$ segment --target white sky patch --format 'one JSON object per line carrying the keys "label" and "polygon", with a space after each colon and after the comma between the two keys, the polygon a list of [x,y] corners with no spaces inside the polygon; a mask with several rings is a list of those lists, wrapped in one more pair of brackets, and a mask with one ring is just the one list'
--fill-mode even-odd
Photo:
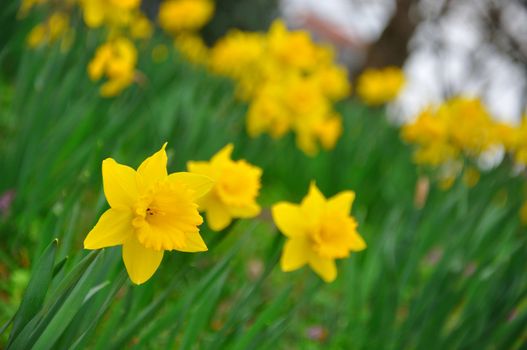
{"label": "white sky patch", "polygon": [[[451,8],[445,15],[438,17],[445,0],[420,0],[418,10],[425,18],[419,23],[409,44],[411,52],[404,66],[407,79],[407,84],[398,99],[389,108],[392,120],[399,122],[410,121],[424,108],[433,104],[438,104],[446,98],[457,94],[469,97],[480,97],[496,119],[514,124],[518,123],[526,108],[525,99],[527,81],[526,72],[505,53],[497,51],[484,36],[485,23],[481,17],[488,0],[460,0],[452,2]],[[359,39],[368,45],[378,39],[394,11],[394,0],[281,0],[281,9],[286,19],[291,23],[301,25],[301,17],[308,13],[330,23],[351,37]],[[513,1],[502,2],[504,7],[503,13],[506,30],[521,38],[527,38],[527,10]]]}

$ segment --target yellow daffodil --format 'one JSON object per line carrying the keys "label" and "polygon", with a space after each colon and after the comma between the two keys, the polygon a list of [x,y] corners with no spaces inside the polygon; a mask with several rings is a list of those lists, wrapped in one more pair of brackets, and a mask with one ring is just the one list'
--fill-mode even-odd
{"label": "yellow daffodil", "polygon": [[[434,166],[439,166],[459,161],[460,157],[476,158],[496,147],[501,147],[508,151],[514,152],[518,144],[518,128],[504,123],[494,121],[482,101],[476,98],[470,98],[458,96],[445,101],[435,108],[429,107],[422,111],[414,121],[402,127],[401,136],[405,141],[416,145],[417,147],[414,153],[414,161],[419,164]],[[470,184],[477,180],[475,176],[470,177],[475,181],[469,181]]]}
{"label": "yellow daffodil", "polygon": [[55,12],[50,16],[48,20],[44,22],[39,24],[32,29],[27,38],[27,43],[29,47],[34,48],[42,44],[54,42],[59,39],[66,36],[67,33],[71,31],[69,24],[69,18],[67,14],[60,12]]}
{"label": "yellow daffodil", "polygon": [[262,173],[261,169],[248,163],[244,160],[232,161],[231,156],[234,145],[228,144],[211,158],[209,162],[202,161],[198,162],[188,162],[187,167],[190,172],[196,174],[202,174],[212,178],[215,182],[213,189],[205,196],[198,201],[200,210],[206,212],[207,222],[210,228],[216,231],[222,230],[230,224],[233,218],[249,218],[257,216],[260,212],[261,208],[256,201],[261,185],[260,180]]}
{"label": "yellow daffodil", "polygon": [[130,24],[130,34],[133,38],[142,39],[147,39],[151,37],[154,30],[153,26],[149,19],[144,15],[140,12],[136,12],[135,18]]}
{"label": "yellow daffodil", "polygon": [[308,32],[304,31],[289,31],[282,20],[275,20],[271,25],[269,30],[268,43],[270,54],[276,58],[280,63],[298,69],[308,70],[317,65],[317,51],[318,47],[314,45]]}
{"label": "yellow daffodil", "polygon": [[312,182],[308,194],[299,205],[286,202],[277,203],[272,208],[273,219],[278,228],[287,238],[281,258],[281,269],[286,272],[295,270],[307,264],[326,282],[331,282],[336,279],[337,273],[335,259],[345,258],[349,256],[351,251],[359,251],[366,248],[365,242],[356,230],[357,224],[354,218],[349,215],[355,195],[353,191],[343,191],[328,200]]}
{"label": "yellow daffodil", "polygon": [[397,97],[405,82],[404,72],[399,67],[387,67],[382,69],[367,69],[359,76],[357,84],[357,94],[366,104],[375,106],[384,104],[393,100]]}
{"label": "yellow daffodil", "polygon": [[140,0],[79,0],[79,4],[81,8],[85,24],[91,28],[97,28],[106,25],[112,30],[121,29],[133,23],[140,12],[139,11]]}
{"label": "yellow daffodil", "polygon": [[208,22],[212,16],[214,11],[214,3],[209,0],[166,0],[161,3],[158,17],[160,26],[166,31],[174,35],[186,31],[194,31],[198,30]]}
{"label": "yellow daffodil", "polygon": [[166,143],[159,151],[144,161],[136,171],[109,158],[103,161],[102,166],[104,193],[111,208],[104,213],[84,241],[84,249],[94,249],[122,245],[122,257],[129,276],[133,283],[142,284],[152,276],[160,264],[165,250],[176,250],[186,252],[195,252],[206,251],[207,247],[200,235],[198,226],[203,222],[196,202],[212,188],[214,182],[206,176],[184,172],[167,174],[167,156],[165,151]]}
{"label": "yellow daffodil", "polygon": [[291,131],[295,133],[297,147],[310,156],[317,154],[320,143],[325,149],[333,148],[341,133],[341,116],[333,111],[333,103],[348,96],[351,90],[346,69],[334,62],[335,55],[330,48],[316,44],[306,31],[290,31],[281,20],[275,20],[267,33],[247,32],[236,30],[230,32],[209,50],[208,66],[214,72],[228,77],[236,81],[236,97],[249,102],[247,117],[247,132],[253,138],[265,132],[274,138],[279,138]]}
{"label": "yellow daffodil", "polygon": [[101,79],[104,74],[109,80],[101,86],[100,91],[101,95],[105,97],[109,97],[117,95],[128,86],[133,83],[135,74],[135,67],[137,60],[137,51],[133,43],[129,40],[125,38],[118,38],[102,45],[98,48],[94,57],[88,66],[88,73],[91,79],[95,81]]}

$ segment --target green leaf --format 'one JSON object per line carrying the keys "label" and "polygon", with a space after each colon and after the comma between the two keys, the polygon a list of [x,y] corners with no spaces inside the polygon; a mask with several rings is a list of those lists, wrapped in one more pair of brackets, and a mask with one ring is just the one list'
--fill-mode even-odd
{"label": "green leaf", "polygon": [[30,320],[34,318],[36,314],[40,311],[42,307],[53,276],[55,256],[56,254],[58,244],[58,240],[54,240],[46,249],[36,264],[20,306],[13,320],[13,327],[8,342],[8,347],[12,344],[14,340]]}
{"label": "green leaf", "polygon": [[99,256],[100,251],[93,251],[85,257],[68,273],[64,279],[60,281],[58,287],[52,292],[45,305],[33,319],[25,325],[20,334],[13,342],[13,349],[24,348],[28,348],[32,346],[44,330],[61,307],[83,274],[97,256]]}
{"label": "green leaf", "polygon": [[100,260],[100,255],[98,255],[91,265],[88,268],[55,315],[46,327],[32,349],[37,350],[43,350],[52,349],[54,344],[69,324],[72,319],[87,301],[88,301],[108,283],[104,282],[92,288],[92,286],[95,274],[94,272]]}
{"label": "green leaf", "polygon": [[254,348],[255,344],[251,344],[256,336],[270,324],[275,320],[279,318],[283,308],[283,306],[291,292],[292,287],[288,287],[283,290],[276,298],[273,302],[264,309],[249,329],[245,331],[235,344],[230,348],[236,350],[240,350]]}
{"label": "green leaf", "polygon": [[105,312],[107,311],[119,290],[123,287],[124,283],[127,281],[128,277],[126,273],[121,273],[119,277],[114,282],[112,288],[106,297],[102,305],[98,309],[97,314],[90,321],[86,329],[75,342],[70,348],[71,350],[76,349],[80,349],[84,347],[84,342],[86,341],[86,337],[90,334],[97,324],[102,318]]}
{"label": "green leaf", "polygon": [[209,286],[205,293],[198,302],[201,302],[199,306],[192,312],[187,329],[184,335],[180,349],[190,349],[198,343],[198,339],[200,334],[209,323],[208,322],[218,301],[225,283],[228,271],[226,271],[213,285]]}

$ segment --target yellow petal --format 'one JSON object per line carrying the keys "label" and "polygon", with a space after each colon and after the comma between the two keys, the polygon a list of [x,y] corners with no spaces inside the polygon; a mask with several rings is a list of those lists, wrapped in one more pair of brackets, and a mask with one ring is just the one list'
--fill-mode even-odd
{"label": "yellow petal", "polygon": [[261,207],[256,203],[252,203],[252,204],[241,207],[232,207],[228,208],[229,211],[232,217],[241,218],[251,218],[255,217],[260,214],[261,210]]}
{"label": "yellow petal", "polygon": [[310,215],[311,218],[319,216],[324,210],[326,206],[326,200],[324,196],[317,187],[314,181],[311,181],[310,188],[308,194],[302,201],[301,206],[305,213]]}
{"label": "yellow petal", "polygon": [[163,257],[164,250],[158,251],[146,248],[140,244],[136,237],[132,236],[123,244],[122,255],[124,263],[131,281],[135,284],[141,284],[147,281],[155,272],[159,266]]}
{"label": "yellow petal", "polygon": [[285,244],[283,250],[280,263],[282,271],[286,272],[295,270],[301,267],[307,263],[310,252],[310,248],[307,241],[302,238],[297,238],[293,239],[288,239]]}
{"label": "yellow petal", "polygon": [[141,179],[142,185],[146,189],[148,188],[158,181],[163,179],[168,176],[167,169],[167,155],[165,150],[167,143],[165,143],[160,150],[145,160],[139,167],[137,171]]}
{"label": "yellow petal", "polygon": [[192,173],[205,175],[210,177],[213,178],[213,170],[209,163],[210,162],[198,161],[190,161],[188,162],[187,163],[187,170]]}
{"label": "yellow petal", "polygon": [[309,264],[316,274],[317,273],[325,282],[329,283],[332,282],[336,279],[337,273],[336,265],[334,260],[327,258],[323,258],[317,255],[312,254],[309,259]]}
{"label": "yellow petal", "polygon": [[206,212],[207,223],[210,228],[215,231],[220,231],[227,227],[231,222],[232,218],[226,206],[222,203],[217,200],[211,200],[207,201],[207,205]]}
{"label": "yellow petal", "polygon": [[345,214],[349,214],[351,210],[352,204],[355,198],[355,193],[352,191],[343,191],[334,196],[328,200],[328,209],[334,211]]}
{"label": "yellow petal", "polygon": [[207,194],[211,190],[214,185],[214,181],[210,178],[206,176],[187,172],[179,172],[168,175],[169,181],[175,181],[183,183],[190,189],[194,191],[193,199],[197,199]]}
{"label": "yellow petal", "polygon": [[352,244],[350,248],[353,251],[360,251],[366,249],[367,245],[366,243],[360,234],[356,233],[353,233],[352,236],[351,241],[352,239]]}
{"label": "yellow petal", "polygon": [[103,161],[102,166],[103,183],[105,195],[110,206],[117,209],[129,209],[136,203],[138,194],[135,170],[127,166],[119,164],[115,160],[108,158]]}
{"label": "yellow petal", "polygon": [[208,249],[199,232],[188,232],[190,233],[185,233],[186,241],[186,246],[182,249],[178,249],[179,251],[186,252],[198,252],[207,251]]}
{"label": "yellow petal", "polygon": [[83,3],[83,10],[84,20],[87,26],[91,28],[99,27],[102,23],[104,19],[104,10],[103,6],[100,2],[94,1],[87,1]]}
{"label": "yellow petal", "polygon": [[131,211],[122,211],[110,208],[102,215],[96,225],[88,234],[84,241],[84,248],[92,250],[119,245],[126,241],[133,232],[133,227],[131,223],[132,219],[132,215]]}
{"label": "yellow petal", "polygon": [[305,236],[306,232],[305,218],[299,206],[291,203],[284,202],[280,202],[272,206],[272,210],[271,208],[273,220],[278,228],[285,236],[290,237],[300,237]]}
{"label": "yellow petal", "polygon": [[232,152],[234,147],[232,143],[228,144],[219,151],[212,157],[211,162],[222,162],[231,159]]}

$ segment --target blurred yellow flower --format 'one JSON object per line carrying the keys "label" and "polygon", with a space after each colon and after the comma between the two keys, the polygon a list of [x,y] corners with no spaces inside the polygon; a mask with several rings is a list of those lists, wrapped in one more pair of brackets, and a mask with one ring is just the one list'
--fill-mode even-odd
{"label": "blurred yellow flower", "polygon": [[110,0],[109,2],[118,8],[128,10],[136,8],[140,5],[141,1],[142,0]]}
{"label": "blurred yellow flower", "polygon": [[84,242],[84,248],[91,250],[114,246],[122,245],[122,257],[129,276],[133,283],[140,284],[145,282],[154,274],[161,262],[165,250],[176,250],[186,252],[195,252],[206,251],[207,247],[200,235],[198,226],[204,222],[198,211],[196,202],[212,188],[214,182],[206,176],[183,172],[167,174],[167,156],[165,151],[166,143],[161,149],[142,163],[136,171],[109,158],[103,161],[102,169],[104,192],[110,207],[101,217],[94,228],[89,232]]}
{"label": "blurred yellow flower", "polygon": [[261,86],[251,102],[249,108],[247,115],[247,132],[252,137],[256,137],[263,133],[267,132],[271,137],[276,138],[282,137],[286,133],[290,131],[292,124],[289,111],[285,107],[282,98],[284,94],[284,86],[278,84],[266,83]]}
{"label": "blurred yellow flower", "polygon": [[135,67],[137,60],[137,51],[133,43],[129,40],[125,38],[117,38],[100,46],[97,50],[95,56],[88,65],[88,72],[91,79],[95,81],[100,79],[105,75],[109,80],[101,86],[100,92],[102,96],[107,97],[115,96],[132,83],[135,75]]}
{"label": "blurred yellow flower", "polygon": [[367,69],[359,76],[357,84],[357,94],[366,104],[374,106],[384,104],[393,100],[397,97],[405,82],[404,72],[399,67],[386,67],[381,69]]}
{"label": "blurred yellow flower", "polygon": [[323,120],[319,121],[315,127],[315,132],[317,136],[320,140],[322,147],[327,150],[333,149],[340,136],[342,133],[342,120],[339,114],[335,114]]}
{"label": "blurred yellow flower", "polygon": [[265,58],[266,43],[264,35],[257,33],[245,33],[238,30],[232,30],[225,36],[217,41],[210,52],[209,67],[212,71],[218,74],[224,75],[238,82],[239,95],[244,99],[250,99],[254,94],[258,85],[263,79],[261,66],[262,62]]}
{"label": "blurred yellow flower", "polygon": [[192,173],[206,175],[215,181],[214,187],[208,194],[199,200],[199,209],[206,212],[207,223],[212,230],[219,231],[228,226],[231,222],[233,218],[249,218],[257,216],[260,212],[261,208],[256,201],[261,185],[260,180],[262,173],[261,169],[248,163],[244,160],[233,161],[231,157],[233,145],[229,144],[212,157],[210,161],[192,161],[187,163],[188,170]]}
{"label": "blurred yellow flower", "polygon": [[401,136],[404,141],[418,146],[414,152],[414,161],[419,164],[437,166],[458,160],[462,156],[476,158],[493,148],[502,146],[505,150],[512,151],[516,149],[518,142],[518,129],[510,125],[494,121],[482,101],[476,98],[457,96],[445,101],[436,108],[430,107],[423,110],[414,121],[403,126],[401,130]]}
{"label": "blurred yellow flower", "polygon": [[135,18],[130,24],[130,33],[131,37],[138,39],[147,39],[151,37],[153,33],[154,29],[152,24],[148,18],[144,15],[142,13],[138,12],[135,17]]}
{"label": "blurred yellow flower", "polygon": [[515,132],[516,134],[514,144],[514,159],[518,164],[523,165],[527,165],[527,115],[523,117],[521,124],[517,128]]}
{"label": "blurred yellow flower", "polygon": [[405,142],[417,144],[419,146],[414,153],[414,161],[418,164],[422,164],[436,166],[447,162],[457,157],[458,153],[457,149],[449,144],[449,127],[447,123],[444,119],[438,118],[432,108],[427,108],[420,113],[414,122],[404,125],[401,130],[401,137]]}
{"label": "blurred yellow flower", "polygon": [[451,143],[466,154],[472,156],[481,154],[492,146],[498,143],[494,129],[494,123],[488,111],[479,98],[454,97],[441,105],[437,112],[438,118],[446,121],[449,125],[449,135]]}
{"label": "blurred yellow flower", "polygon": [[282,20],[275,20],[271,25],[268,36],[269,54],[276,58],[279,63],[293,68],[305,70],[310,69],[317,64],[317,50],[319,49],[311,40],[309,33],[305,31],[289,31]]}
{"label": "blurred yellow flower", "polygon": [[348,74],[347,70],[343,66],[335,65],[329,65],[319,69],[319,70],[315,72],[315,78],[322,89],[329,98],[336,101],[340,100],[348,96],[351,92],[351,85],[349,81]]}
{"label": "blurred yellow flower", "polygon": [[128,33],[131,37],[144,39],[150,37],[153,31],[152,25],[140,9],[140,0],[79,0],[78,3],[82,11],[83,18],[86,25],[90,28],[97,28],[105,26],[108,29],[110,37],[122,36]]}
{"label": "blurred yellow flower", "polygon": [[62,38],[71,30],[69,26],[69,17],[66,13],[60,12],[54,12],[46,21],[37,25],[32,29],[27,38],[27,43],[29,47],[33,48],[46,43],[52,43],[61,38]]}
{"label": "blurred yellow flower", "polygon": [[160,5],[158,18],[161,28],[174,35],[186,31],[194,31],[198,30],[208,22],[212,16],[214,11],[214,5],[212,1],[208,0],[165,0]]}
{"label": "blurred yellow flower", "polygon": [[497,141],[499,143],[508,151],[513,151],[517,144],[517,139],[518,135],[517,130],[519,129],[512,125],[498,122],[494,126],[494,137]]}
{"label": "blurred yellow flower", "polygon": [[311,183],[309,192],[300,205],[284,202],[277,203],[272,208],[273,219],[278,228],[287,238],[281,258],[281,269],[286,272],[295,270],[307,264],[326,282],[331,282],[336,279],[337,273],[335,259],[348,257],[351,251],[359,251],[366,248],[365,242],[356,230],[357,224],[354,218],[349,215],[355,195],[353,191],[344,191],[329,199],[325,198],[313,182]]}
{"label": "blurred yellow flower", "polygon": [[201,37],[197,35],[188,33],[184,33],[176,36],[174,43],[179,52],[190,62],[196,64],[206,64],[208,55],[208,49],[205,43]]}
{"label": "blurred yellow flower", "polygon": [[333,103],[348,96],[351,90],[346,69],[334,62],[334,53],[330,48],[319,45],[313,42],[308,32],[302,31],[289,31],[281,20],[275,20],[267,33],[244,32],[237,30],[230,32],[210,49],[208,64],[212,71],[235,80],[237,97],[249,103],[246,126],[248,134],[253,138],[267,132],[272,138],[279,138],[291,131],[295,133],[297,146],[306,154],[312,156],[318,152],[319,144],[326,149],[333,148],[341,134],[341,116],[333,111]]}

